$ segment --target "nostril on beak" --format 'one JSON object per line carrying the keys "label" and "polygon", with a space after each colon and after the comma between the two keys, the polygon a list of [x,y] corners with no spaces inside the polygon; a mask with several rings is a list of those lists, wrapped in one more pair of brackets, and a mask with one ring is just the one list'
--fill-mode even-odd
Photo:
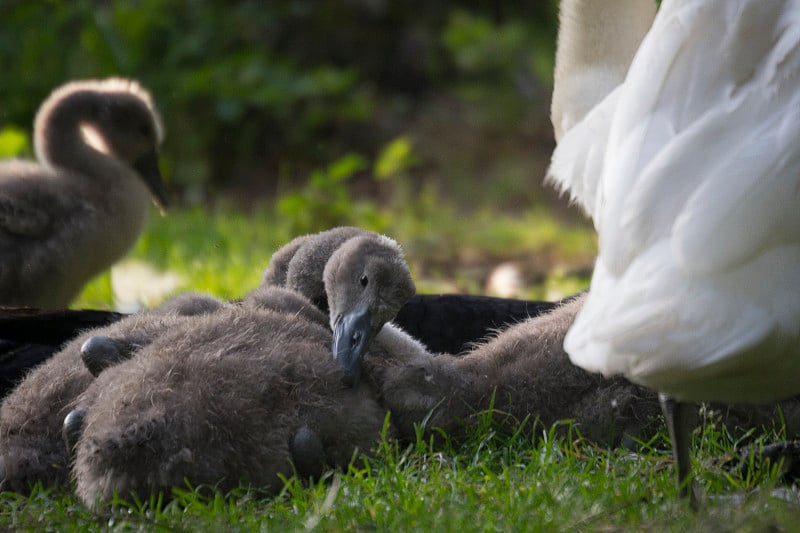
{"label": "nostril on beak", "polygon": [[361,339],[362,335],[361,332],[355,332],[352,337],[351,342],[351,347],[356,347],[359,343]]}

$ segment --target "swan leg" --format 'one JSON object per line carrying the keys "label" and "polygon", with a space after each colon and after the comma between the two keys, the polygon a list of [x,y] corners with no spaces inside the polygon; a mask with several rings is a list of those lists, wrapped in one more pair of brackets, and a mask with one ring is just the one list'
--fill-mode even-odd
{"label": "swan leg", "polygon": [[678,401],[664,394],[660,394],[659,398],[666,421],[672,445],[673,456],[677,464],[677,480],[681,497],[689,497],[690,507],[695,510],[699,509],[699,505],[691,473],[691,461],[689,451],[689,447],[691,443],[691,404]]}

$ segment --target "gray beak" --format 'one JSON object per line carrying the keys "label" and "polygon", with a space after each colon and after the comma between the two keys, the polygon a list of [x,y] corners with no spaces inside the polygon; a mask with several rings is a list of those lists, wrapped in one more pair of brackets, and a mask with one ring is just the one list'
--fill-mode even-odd
{"label": "gray beak", "polygon": [[137,159],[133,164],[134,169],[140,174],[154,198],[155,202],[160,209],[162,213],[165,213],[169,203],[164,185],[163,180],[158,164],[158,156],[156,151],[152,150]]}
{"label": "gray beak", "polygon": [[345,374],[343,380],[345,384],[351,387],[355,387],[359,381],[362,359],[371,338],[371,314],[369,309],[360,309],[338,317],[334,324],[332,351],[335,359],[342,368]]}

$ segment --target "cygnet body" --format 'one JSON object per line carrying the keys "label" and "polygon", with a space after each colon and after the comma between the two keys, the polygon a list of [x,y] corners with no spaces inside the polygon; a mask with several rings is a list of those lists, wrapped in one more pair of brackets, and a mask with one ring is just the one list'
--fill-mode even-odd
{"label": "cygnet body", "polygon": [[62,425],[67,414],[74,408],[77,399],[95,379],[84,363],[82,349],[90,338],[100,336],[123,340],[131,349],[151,343],[153,339],[185,323],[199,314],[212,313],[226,305],[207,296],[195,294],[184,294],[164,304],[161,308],[129,316],[111,325],[82,333],[44,363],[30,371],[22,382],[3,400],[0,410],[0,475],[3,486],[19,492],[27,492],[32,484],[41,481],[46,485],[63,484],[68,480],[67,451],[61,438]]}
{"label": "cygnet body", "polygon": [[[511,326],[461,356],[443,355],[392,358],[391,352],[364,359],[364,375],[379,391],[383,405],[391,414],[391,420],[401,438],[414,439],[422,422],[431,436],[438,435],[432,428],[440,428],[456,441],[469,433],[469,428],[486,420],[485,414],[491,411],[493,428],[510,435],[518,432],[520,423],[528,418],[528,431],[543,427],[547,428],[559,421],[571,420],[583,436],[601,445],[614,446],[621,444],[634,447],[637,440],[649,440],[660,429],[658,396],[656,392],[618,376],[606,378],[573,365],[563,347],[563,339],[588,296],[584,294],[567,300],[553,311]],[[742,434],[749,429],[784,425],[789,438],[800,436],[800,398],[791,398],[781,402],[764,405],[732,404],[711,404],[709,410],[720,413],[720,421],[731,434]]]}
{"label": "cygnet body", "polygon": [[102,373],[83,394],[77,407],[85,411],[83,434],[77,439],[73,472],[77,493],[88,506],[110,499],[114,493],[126,498],[170,491],[187,480],[194,485],[205,484],[225,491],[245,482],[274,492],[284,485],[280,476],[291,476],[295,470],[302,476],[318,476],[328,467],[346,467],[358,451],[368,452],[380,437],[386,413],[368,387],[354,389],[342,384],[342,372],[330,356],[331,333],[327,326],[296,313],[284,313],[259,307],[234,306],[157,337],[133,357]]}
{"label": "cygnet body", "polygon": [[[360,444],[378,439],[385,418],[368,386],[355,391],[342,384],[342,372],[331,356],[332,337],[328,317],[301,295],[286,288],[263,286],[249,294],[240,305],[210,305],[182,296],[154,311],[133,315],[113,325],[81,335],[47,363],[37,369],[6,399],[0,412],[0,448],[5,464],[7,486],[23,492],[31,482],[42,481],[46,484],[65,481],[68,451],[59,434],[66,417],[68,447],[75,450],[76,473],[88,501],[115,488],[140,493],[150,488],[154,473],[140,484],[129,485],[116,462],[123,453],[113,453],[123,436],[136,434],[137,420],[147,420],[149,410],[132,399],[135,389],[153,403],[164,381],[174,378],[183,384],[163,393],[162,412],[174,413],[176,417],[195,417],[202,424],[203,401],[212,414],[222,389],[203,388],[231,368],[259,380],[263,388],[285,387],[288,380],[295,391],[311,390],[295,406],[303,415],[278,404],[255,405],[264,399],[250,380],[230,381],[224,397],[233,402],[243,401],[242,414],[251,408],[274,414],[277,420],[300,416],[294,426],[293,457],[277,454],[251,479],[242,459],[227,482],[249,479],[256,483],[277,484],[277,474],[291,471],[291,459],[302,474],[318,475],[323,465],[343,466]],[[331,409],[339,410],[354,424],[353,413],[366,413],[362,426],[342,433],[342,420],[333,425],[334,414],[317,415],[313,391],[323,375],[334,376],[334,384],[323,384]],[[160,456],[166,461],[170,442],[195,446],[194,433],[170,432],[170,423],[148,434],[156,447],[165,444]],[[228,423],[241,426],[241,432],[227,432],[231,454],[225,470],[237,461],[235,450],[249,454],[240,440],[251,420],[245,420],[231,416]],[[177,465],[172,473],[205,482],[222,471],[211,468],[202,475],[191,466]],[[274,453],[272,433],[280,433],[279,425],[263,427],[264,453]],[[218,453],[204,447],[199,456],[221,468]],[[354,290],[329,285],[331,301],[342,301],[336,291],[353,294]],[[198,403],[197,409],[185,409],[187,393]],[[178,479],[165,472],[161,489]],[[104,451],[81,456],[88,445]],[[144,472],[142,464],[128,457],[138,472]],[[192,383],[198,384],[194,396],[187,392]],[[359,279],[341,281],[361,287]],[[120,475],[110,480],[109,468]],[[162,370],[170,376],[158,378]],[[93,356],[87,359],[87,345]],[[337,437],[324,436],[336,431]],[[95,433],[98,427],[107,433]],[[145,463],[158,459],[150,456]]]}
{"label": "cygnet body", "polygon": [[14,159],[0,164],[0,305],[52,308],[66,307],[89,279],[110,266],[131,248],[143,228],[152,198],[163,207],[167,203],[157,159],[157,148],[162,139],[162,129],[158,113],[148,92],[135,81],[118,79],[71,82],[55,90],[39,109],[34,126],[36,151],[39,163]]}
{"label": "cygnet body", "polygon": [[[365,324],[357,365],[369,341],[383,354],[396,358],[426,356],[425,347],[393,327],[385,335],[376,335],[413,293],[413,285],[399,245],[387,237],[358,232],[321,259],[304,258],[306,272],[316,270],[324,281],[325,299],[332,313],[330,318],[299,293],[288,288],[263,285],[248,295],[242,303],[158,333],[132,356],[100,374],[81,397],[74,412],[80,412],[80,423],[70,429],[70,445],[75,451],[74,475],[78,493],[88,505],[111,497],[113,493],[142,497],[148,492],[166,491],[186,480],[229,488],[243,482],[274,490],[281,486],[280,477],[296,471],[304,476],[318,476],[324,467],[345,467],[358,450],[366,454],[384,430],[385,412],[371,383],[358,387],[347,380],[349,367],[343,369],[330,355],[334,337],[355,334],[347,317],[356,316],[358,325]],[[128,337],[118,335],[115,340],[124,346],[132,344]]]}

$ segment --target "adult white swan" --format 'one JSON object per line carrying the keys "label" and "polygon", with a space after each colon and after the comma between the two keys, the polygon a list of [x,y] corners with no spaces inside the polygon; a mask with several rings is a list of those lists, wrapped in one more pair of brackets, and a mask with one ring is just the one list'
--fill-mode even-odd
{"label": "adult white swan", "polygon": [[605,374],[618,374],[662,392],[680,478],[689,477],[688,433],[682,401],[698,400],[766,402],[800,393],[800,90],[800,3],[796,0],[664,0],[621,85],[562,138],[553,160],[550,176],[594,217],[600,248],[588,299],[566,338],[565,346],[574,364]]}

